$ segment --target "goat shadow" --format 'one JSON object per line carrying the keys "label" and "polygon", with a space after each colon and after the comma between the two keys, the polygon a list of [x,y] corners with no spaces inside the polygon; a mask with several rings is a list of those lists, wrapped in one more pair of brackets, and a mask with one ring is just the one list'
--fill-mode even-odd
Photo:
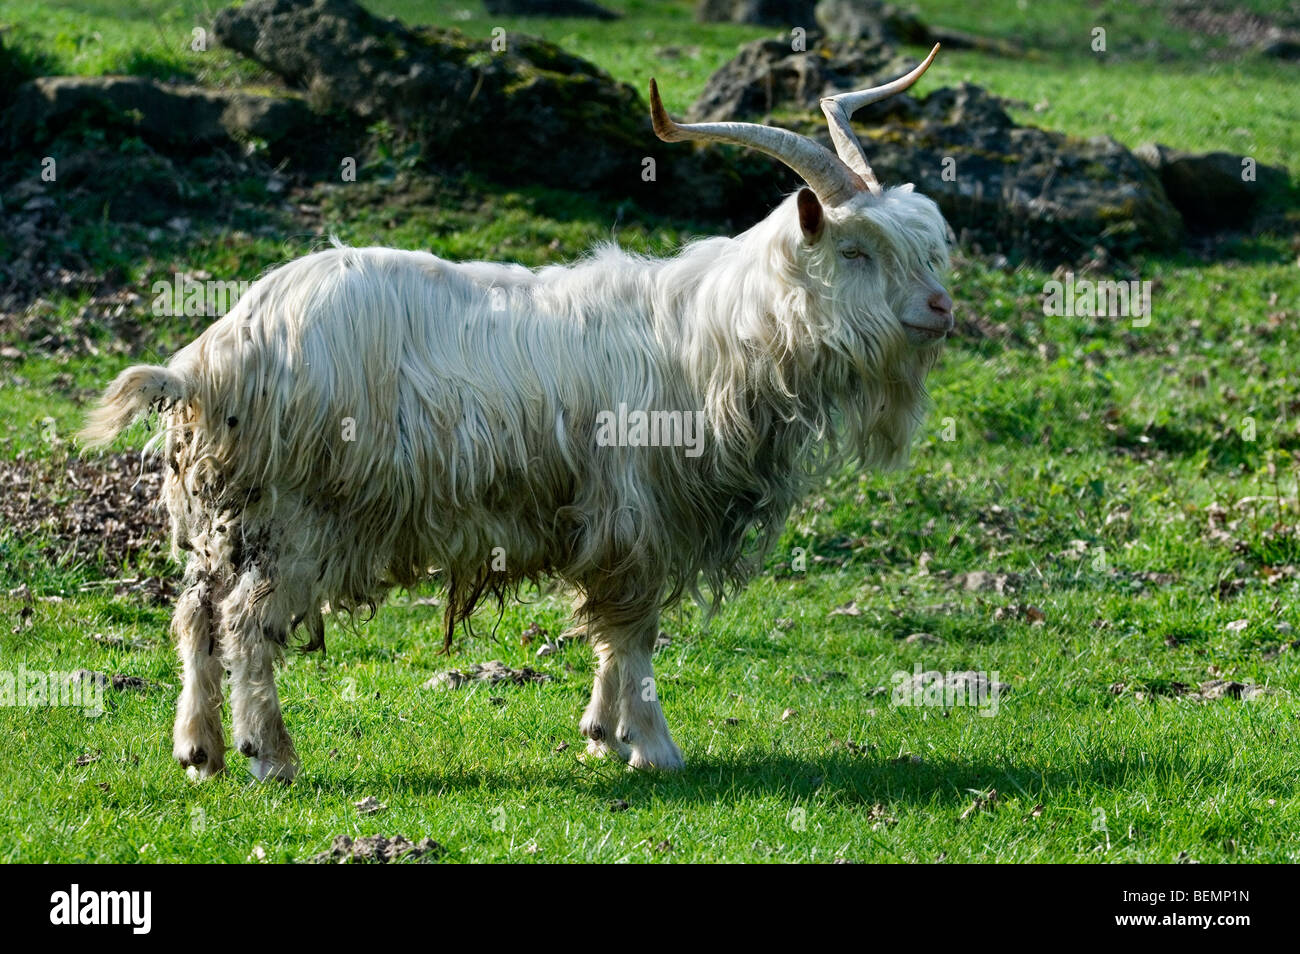
{"label": "goat shadow", "polygon": [[[1227,763],[1137,753],[1102,757],[1046,770],[1008,758],[997,760],[969,760],[923,756],[920,761],[890,758],[872,750],[860,755],[843,749],[815,758],[778,754],[744,754],[734,757],[688,755],[687,769],[679,773],[663,774],[631,771],[619,761],[567,759],[557,765],[511,771],[470,768],[395,774],[363,768],[345,777],[313,778],[309,767],[294,785],[307,793],[373,794],[379,792],[418,798],[436,798],[451,791],[506,792],[525,786],[558,789],[604,801],[625,800],[633,809],[639,804],[694,806],[741,800],[749,796],[777,795],[793,804],[812,799],[833,799],[839,804],[917,804],[946,806],[970,803],[973,793],[991,790],[1036,800],[1044,794],[1091,785],[1117,790],[1135,777],[1228,777]],[[1259,793],[1280,796],[1290,793],[1282,781],[1264,781]]]}

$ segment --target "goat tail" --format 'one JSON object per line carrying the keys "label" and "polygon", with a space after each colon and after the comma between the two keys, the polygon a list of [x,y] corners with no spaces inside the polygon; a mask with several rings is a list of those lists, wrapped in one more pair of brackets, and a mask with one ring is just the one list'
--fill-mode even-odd
{"label": "goat tail", "polygon": [[149,410],[163,410],[176,404],[188,401],[195,391],[195,382],[180,370],[163,366],[137,365],[124,370],[109,386],[94,409],[87,416],[86,421],[78,436],[83,445],[89,448],[102,447],[110,443],[130,424]]}

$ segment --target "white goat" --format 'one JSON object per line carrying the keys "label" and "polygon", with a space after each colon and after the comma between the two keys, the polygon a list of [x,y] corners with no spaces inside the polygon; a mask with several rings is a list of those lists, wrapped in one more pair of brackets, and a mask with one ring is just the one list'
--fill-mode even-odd
{"label": "white goat", "polygon": [[[273,670],[293,629],[305,623],[313,649],[323,645],[322,608],[373,608],[394,585],[411,586],[435,569],[446,587],[446,641],[480,598],[544,575],[558,576],[582,594],[575,613],[599,657],[593,692],[580,726],[592,754],[615,753],[637,767],[681,767],[655,691],[651,658],[661,610],[705,579],[715,600],[746,576],[819,468],[853,457],[872,467],[902,463],[925,404],[923,381],[952,325],[951,301],[936,277],[947,267],[946,225],[935,203],[905,187],[881,190],[847,121],[855,108],[910,86],[933,60],[935,50],[919,68],[892,84],[823,101],[840,156],[788,130],[738,123],[680,125],[667,118],[652,80],[654,130],[663,140],[712,140],[749,145],[784,161],[809,184],[739,237],[698,240],[664,261],[603,247],[576,265],[529,270],[517,265],[447,262],[430,254],[381,248],[331,248],[285,265],[256,282],[233,310],[163,366],[132,366],[113,382],[82,432],[87,445],[103,445],[149,408],[162,410],[173,547],[190,553],[173,625],[185,671],[174,731],[174,758],[204,777],[224,769],[221,675],[229,670],[234,743],[259,778],[292,779],[299,763],[280,713]],[[700,415],[707,439],[692,451],[599,439],[597,421],[621,407]]]}

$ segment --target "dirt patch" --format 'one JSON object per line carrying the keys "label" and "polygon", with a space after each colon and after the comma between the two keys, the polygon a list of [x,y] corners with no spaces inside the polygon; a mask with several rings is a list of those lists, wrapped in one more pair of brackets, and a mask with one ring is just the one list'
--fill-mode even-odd
{"label": "dirt patch", "polygon": [[1011,685],[990,679],[985,673],[973,670],[947,673],[935,671],[917,673],[892,689],[897,699],[919,700],[931,693],[936,698],[984,700],[991,696],[999,696],[1010,692]]}
{"label": "dirt patch", "polygon": [[1233,47],[1249,47],[1262,45],[1280,36],[1298,24],[1292,23],[1283,23],[1259,13],[1237,7],[1233,4],[1208,4],[1201,0],[1174,4],[1166,13],[1168,20],[1175,26],[1207,37],[1226,38]]}
{"label": "dirt patch", "polygon": [[492,686],[507,682],[517,685],[549,683],[555,679],[552,675],[538,671],[526,666],[519,669],[512,668],[497,660],[493,660],[486,663],[475,664],[467,670],[451,670],[437,674],[422,685],[426,689],[452,689],[459,688],[472,682],[482,682]]}
{"label": "dirt patch", "polygon": [[[35,357],[96,357],[102,354],[138,354],[151,337],[149,323],[140,318],[145,305],[139,294],[128,288],[103,290],[108,278],[85,271],[74,271],[52,266],[27,277],[31,283],[45,282],[43,289],[55,288],[67,295],[92,290],[91,297],[79,306],[75,315],[63,322],[52,322],[49,302],[40,297],[30,298],[20,310],[8,311],[0,303],[0,358],[9,363]],[[11,299],[17,302],[34,291],[29,287],[26,293],[16,292]]]}
{"label": "dirt patch", "polygon": [[995,592],[998,596],[1016,592],[1021,586],[1023,581],[1020,574],[1009,572],[972,571],[953,576],[951,582],[954,588],[960,588],[968,592]]}
{"label": "dirt patch", "polygon": [[1111,684],[1109,691],[1116,696],[1131,693],[1135,701],[1142,701],[1150,697],[1162,696],[1184,698],[1197,703],[1227,699],[1238,699],[1248,701],[1274,694],[1278,690],[1263,686],[1220,679],[1212,679],[1197,686],[1173,680],[1153,680],[1129,682],[1121,681]]}
{"label": "dirt patch", "polygon": [[[3,163],[0,193],[0,249],[0,311],[17,312],[36,304],[49,321],[49,307],[40,300],[52,292],[104,294],[128,280],[125,261],[145,259],[165,245],[185,247],[201,232],[219,228],[252,230],[273,226],[284,232],[294,229],[292,206],[271,196],[255,201],[251,196],[268,180],[272,169],[256,159],[234,159],[224,154],[188,158],[86,145],[85,138],[101,129],[89,129],[41,144],[34,153]],[[57,188],[21,171],[46,153],[59,156]]]}
{"label": "dirt patch", "polygon": [[1034,625],[1045,624],[1046,616],[1042,609],[1032,604],[1025,603],[1023,604],[1010,604],[996,608],[992,617],[994,621],[1023,621]]}
{"label": "dirt patch", "polygon": [[[39,541],[40,556],[57,563],[73,562],[101,569],[108,577],[119,577],[123,567],[162,561],[167,550],[166,515],[160,503],[162,474],[147,464],[142,470],[139,454],[122,453],[87,459],[33,460],[22,458],[0,462],[0,516],[15,537]],[[142,575],[117,581],[123,586],[141,590],[160,600],[173,595],[169,579]]]}
{"label": "dirt patch", "polygon": [[432,861],[441,856],[445,850],[439,843],[426,837],[416,844],[400,835],[390,838],[378,835],[359,838],[355,840],[346,835],[339,835],[334,838],[329,850],[317,854],[308,859],[308,863],[318,864],[345,863],[387,863],[401,861]]}
{"label": "dirt patch", "polygon": [[137,691],[146,691],[161,687],[141,677],[124,674],[117,674],[109,675],[102,672],[84,669],[80,669],[71,674],[70,681],[78,683],[89,682],[97,685],[102,688],[111,688],[116,692]]}

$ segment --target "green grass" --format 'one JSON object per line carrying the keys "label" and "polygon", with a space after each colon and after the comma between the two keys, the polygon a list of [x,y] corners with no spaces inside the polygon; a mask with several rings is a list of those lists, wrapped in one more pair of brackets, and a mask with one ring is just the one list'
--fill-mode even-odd
{"label": "green grass", "polygon": [[[961,315],[998,333],[955,338],[930,380],[935,408],[904,474],[836,474],[795,514],[760,578],[707,623],[691,604],[665,616],[672,642],[655,657],[664,706],[689,768],[668,778],[581,760],[577,719],[589,690],[593,662],[581,644],[539,660],[519,637],[532,624],[563,630],[567,606],[557,593],[481,613],[450,659],[439,655],[441,610],[403,594],[357,631],[330,623],[328,656],[292,657],[279,681],[287,721],[305,765],[292,787],[255,785],[235,755],[227,777],[195,787],[170,760],[170,726],[179,671],[166,637],[169,610],[98,586],[105,576],[141,569],[51,560],[61,541],[0,530],[0,594],[26,584],[36,597],[25,620],[22,595],[0,596],[0,671],[93,669],[140,676],[166,687],[115,694],[99,719],[65,708],[0,708],[0,789],[12,806],[0,822],[0,859],[15,861],[247,861],[259,848],[271,862],[310,857],[339,833],[432,837],[462,861],[1177,861],[1296,861],[1299,648],[1288,647],[1300,622],[1300,474],[1293,332],[1300,284],[1293,239],[1267,236],[1210,265],[1186,255],[1128,263],[1154,285],[1152,324],[1042,315],[1043,268],[1004,270],[959,256],[950,285]],[[89,255],[111,262],[143,297],[136,314],[147,331],[134,356],[110,353],[111,333],[88,330],[101,355],[40,356],[0,364],[0,459],[35,458],[57,473],[86,396],[134,358],[156,359],[190,338],[203,321],[150,316],[148,287],[178,268],[246,278],[319,244],[325,235],[535,264],[564,260],[603,238],[663,253],[695,229],[565,193],[471,181],[431,183],[376,173],[374,181],[317,188],[318,228],[262,235],[221,227],[142,241],[147,254],[124,253],[110,227],[87,225]],[[934,86],[967,78],[1031,106],[1019,118],[1078,134],[1250,152],[1266,162],[1293,162],[1300,142],[1287,106],[1293,70],[1252,56],[1218,61],[1188,35],[1124,4],[994,3],[975,8],[955,2],[923,4],[928,19],[1038,47],[1032,62],[953,52],[935,64]],[[141,5],[139,17],[120,17],[117,4],[0,4],[0,19],[61,69],[101,73],[139,54],[203,81],[255,81],[255,70],[179,49],[201,5]],[[641,87],[654,72],[679,110],[741,42],[770,30],[693,25],[687,4],[611,3],[635,15],[610,27],[568,21],[525,24]],[[970,708],[901,707],[875,690],[915,667],[995,672],[1011,687],[992,718]],[[542,686],[422,690],[432,673],[494,658],[554,675]],[[1278,690],[1251,700],[1194,701],[1176,690],[1218,677]],[[73,328],[84,297],[51,292],[40,315],[52,330]],[[464,3],[375,3],[381,13],[443,22]],[[1086,41],[1095,21],[1109,28],[1114,57],[1099,66]],[[1006,589],[967,590],[959,575],[979,570],[1009,576]],[[89,635],[118,635],[141,648],[105,648]],[[367,817],[352,804],[369,795],[388,807]],[[474,32],[496,25],[479,15],[458,23]],[[939,637],[937,646],[902,641],[917,631]],[[693,51],[671,61],[655,53],[666,45]],[[861,615],[830,615],[851,600]],[[967,812],[993,789],[991,808]]]}
{"label": "green grass", "polygon": [[[391,605],[357,638],[334,633],[328,659],[294,659],[280,679],[286,714],[308,767],[291,788],[257,786],[237,768],[219,782],[190,786],[171,762],[164,736],[173,703],[171,690],[113,696],[108,713],[95,720],[71,710],[5,711],[6,757],[0,784],[21,797],[3,826],[8,860],[246,860],[259,845],[270,860],[291,860],[325,849],[334,834],[402,833],[436,838],[455,860],[902,860],[1173,860],[1184,851],[1198,860],[1293,861],[1295,708],[1286,697],[1196,704],[1172,698],[1111,695],[1112,682],[1195,680],[1213,663],[1239,676],[1295,687],[1296,665],[1258,663],[1258,641],[1270,638],[1266,622],[1235,636],[1223,627],[1231,616],[1269,620],[1268,593],[1244,597],[1229,610],[1206,593],[1175,595],[1056,571],[1022,595],[1042,605],[1047,624],[991,623],[991,607],[976,596],[958,596],[952,612],[933,616],[920,607],[953,594],[898,572],[867,576],[856,567],[786,580],[762,579],[704,632],[691,611],[665,624],[676,639],[656,659],[664,700],[691,767],[678,777],[635,776],[613,765],[580,761],[576,719],[585,701],[591,667],[586,648],[575,645],[539,664],[558,681],[539,687],[424,691],[419,684],[448,662],[436,655],[438,623],[428,606]],[[162,642],[166,613],[84,596],[61,604],[40,604],[20,650],[27,669],[79,665],[175,684],[174,662],[165,646],[141,651],[100,649],[85,637],[93,631]],[[918,663],[930,669],[992,669],[1013,687],[991,719],[973,709],[897,708],[871,690]],[[500,645],[471,644],[472,657],[534,662],[516,638],[528,622],[560,626],[564,608],[549,596],[504,615]],[[921,650],[898,640],[919,625],[946,639],[939,650]],[[961,819],[976,793],[999,792],[994,809]],[[827,608],[854,595],[864,616],[827,618]],[[371,794],[389,809],[362,819],[351,805]],[[1162,628],[1186,635],[1176,650],[1164,646]],[[84,753],[103,753],[92,765],[73,765]]]}

